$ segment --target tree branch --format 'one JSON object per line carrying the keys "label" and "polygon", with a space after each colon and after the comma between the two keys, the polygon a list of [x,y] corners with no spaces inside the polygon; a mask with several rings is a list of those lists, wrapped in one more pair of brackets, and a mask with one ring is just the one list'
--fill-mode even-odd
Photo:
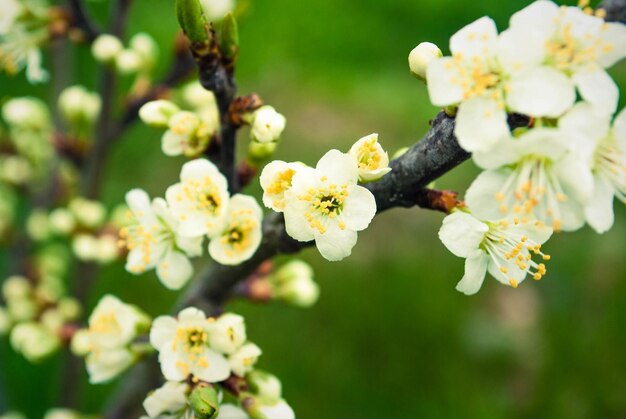
{"label": "tree branch", "polygon": [[100,30],[96,27],[88,15],[83,4],[82,0],[68,0],[69,8],[72,14],[72,26],[80,30],[84,34],[85,40],[89,43],[93,42],[100,34]]}

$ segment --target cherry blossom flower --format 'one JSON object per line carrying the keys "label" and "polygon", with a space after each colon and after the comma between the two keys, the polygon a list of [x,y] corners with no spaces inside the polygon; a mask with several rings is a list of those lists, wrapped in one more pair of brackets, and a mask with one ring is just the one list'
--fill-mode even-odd
{"label": "cherry blossom flower", "polygon": [[349,154],[354,157],[358,165],[359,181],[366,182],[374,181],[379,179],[392,170],[388,167],[389,159],[387,154],[378,142],[378,134],[373,133],[360,139],[349,149]]}

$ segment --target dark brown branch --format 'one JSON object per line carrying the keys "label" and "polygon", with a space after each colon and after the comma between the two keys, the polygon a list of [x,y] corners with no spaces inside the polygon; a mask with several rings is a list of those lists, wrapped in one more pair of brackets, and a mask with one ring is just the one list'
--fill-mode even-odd
{"label": "dark brown branch", "polygon": [[71,23],[73,27],[79,29],[82,33],[85,40],[89,43],[93,42],[101,33],[88,15],[86,11],[82,0],[68,0],[68,5],[72,15],[72,19]]}
{"label": "dark brown branch", "polygon": [[598,8],[606,10],[606,15],[605,20],[609,22],[619,22],[626,23],[626,0],[604,0],[599,4]]}

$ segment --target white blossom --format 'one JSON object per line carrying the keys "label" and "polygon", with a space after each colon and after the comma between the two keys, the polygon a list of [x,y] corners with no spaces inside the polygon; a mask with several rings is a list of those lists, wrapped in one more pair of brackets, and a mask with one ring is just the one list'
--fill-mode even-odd
{"label": "white blossom", "polygon": [[263,202],[265,206],[281,213],[285,208],[286,203],[285,198],[285,194],[291,188],[293,177],[298,170],[306,166],[300,163],[288,163],[280,160],[276,160],[267,164],[263,169],[260,176],[260,183],[263,190]]}
{"label": "white blossom", "polygon": [[213,349],[226,354],[233,354],[243,345],[246,340],[246,332],[244,318],[239,315],[231,313],[225,313],[218,317],[216,321],[210,324],[209,344]]}
{"label": "white blossom", "polygon": [[589,163],[576,154],[569,151],[565,132],[558,128],[535,128],[529,130],[518,138],[502,142],[492,152],[474,154],[474,160],[480,167],[487,169],[476,178],[466,193],[466,203],[475,215],[483,219],[493,221],[509,216],[515,216],[523,220],[535,218],[549,225],[555,230],[574,231],[584,224],[584,206],[590,198],[593,190],[593,181]]}
{"label": "white blossom", "polygon": [[109,34],[100,34],[94,41],[91,47],[92,54],[97,61],[104,63],[109,63],[115,61],[116,58],[123,49],[123,45],[119,38]]}
{"label": "white blossom", "polygon": [[485,222],[465,212],[456,211],[446,217],[439,232],[439,238],[448,249],[455,255],[466,259],[465,264],[465,274],[457,285],[457,290],[467,295],[476,294],[482,285],[486,272],[502,283],[515,288],[529,275],[538,281],[547,272],[544,263],[538,263],[532,258],[537,255],[547,261],[550,257],[541,251],[541,246],[552,235],[552,230],[538,222],[531,222],[523,223],[518,220],[511,221],[503,220],[495,222]]}
{"label": "white blossom", "polygon": [[168,316],[160,316],[154,320],[150,334],[150,342],[159,352],[159,360],[162,372],[166,379],[173,381],[181,381],[187,379],[190,375],[198,379],[213,383],[225,380],[230,374],[230,367],[228,362],[222,354],[209,347],[210,326],[214,319],[207,319],[206,315],[201,310],[191,307],[181,311],[176,318]]}
{"label": "white blossom", "polygon": [[[514,65],[521,67],[530,67],[542,65],[558,71],[571,78],[570,87],[562,86],[561,95],[573,95],[575,85],[583,99],[591,103],[601,111],[611,113],[617,108],[618,89],[612,78],[603,70],[626,56],[626,27],[620,23],[607,23],[600,17],[588,14],[576,7],[560,7],[551,1],[540,0],[534,2],[511,17],[509,29],[501,42],[502,49],[509,52],[508,57]],[[516,109],[520,112],[525,113],[524,109]]]}
{"label": "white blossom", "polygon": [[202,251],[202,237],[192,238],[178,234],[179,225],[177,220],[171,213],[163,199],[155,198],[151,205],[147,193],[139,189],[134,189],[127,193],[126,198],[132,218],[130,225],[121,229],[120,236],[124,239],[129,251],[126,268],[130,273],[142,273],[156,267],[158,277],[165,286],[172,289],[178,289],[185,285],[194,272],[188,257],[201,255]]}
{"label": "white blossom", "polygon": [[258,358],[262,353],[261,349],[254,343],[247,343],[242,346],[233,354],[229,356],[229,361],[230,367],[234,374],[242,377],[253,369],[254,365],[257,361]]}
{"label": "white blossom", "polygon": [[354,158],[337,150],[330,150],[320,160],[315,168],[302,168],[293,176],[291,189],[287,193],[285,212],[286,232],[293,238],[299,241],[315,240],[318,249],[323,257],[332,261],[340,260],[350,255],[352,247],[357,243],[357,231],[365,230],[376,213],[376,205],[374,197],[369,190],[356,184],[358,180],[358,169]]}
{"label": "white blossom", "polygon": [[[431,62],[427,69],[427,84],[431,102],[437,106],[459,105],[455,127],[455,134],[464,149],[471,152],[478,151],[487,152],[499,142],[507,139],[510,135],[507,123],[507,109],[536,117],[558,117],[574,103],[575,97],[574,92],[569,88],[571,84],[568,78],[557,70],[547,67],[520,68],[516,62],[506,59],[494,21],[487,17],[483,17],[461,29],[450,38],[451,57],[444,57]],[[514,52],[520,55],[533,54],[526,49],[520,48]]]}
{"label": "white blossom", "polygon": [[169,187],[166,192],[166,198],[173,214],[179,223],[178,230],[180,234],[191,237],[196,237],[206,235],[212,237],[222,232],[228,209],[229,196],[227,182],[214,164],[205,159],[196,159],[184,164],[181,171],[180,178],[181,182]]}
{"label": "white blossom", "polygon": [[162,99],[148,102],[139,109],[139,118],[145,123],[150,126],[160,128],[164,128],[168,126],[169,122],[173,115],[177,114],[180,110],[177,105],[170,101]]}
{"label": "white blossom", "polygon": [[378,134],[374,133],[360,139],[349,149],[349,154],[354,157],[358,165],[359,181],[366,182],[374,181],[379,179],[392,170],[388,167],[389,161],[388,154],[384,151],[382,147],[378,142]]}
{"label": "white blossom", "polygon": [[251,140],[262,143],[266,143],[278,140],[284,129],[286,124],[286,120],[284,116],[277,112],[273,107],[267,105],[259,108],[252,114],[251,129]]}

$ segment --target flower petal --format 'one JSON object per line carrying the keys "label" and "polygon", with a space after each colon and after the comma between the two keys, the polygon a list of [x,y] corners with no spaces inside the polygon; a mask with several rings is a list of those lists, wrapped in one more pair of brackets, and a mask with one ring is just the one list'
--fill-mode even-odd
{"label": "flower petal", "polygon": [[172,316],[159,316],[153,321],[150,333],[150,344],[159,350],[166,345],[169,345],[174,340],[178,323]]}
{"label": "flower petal", "polygon": [[427,87],[431,103],[436,106],[446,106],[456,104],[462,101],[465,92],[459,82],[453,84],[452,80],[460,81],[461,77],[458,71],[458,66],[455,66],[454,59],[450,57],[444,57],[433,61],[428,64],[426,73]]}
{"label": "flower petal", "polygon": [[206,367],[199,364],[192,365],[192,373],[202,380],[212,383],[223,381],[229,377],[231,373],[230,366],[226,358],[222,355],[212,349],[206,348],[204,351],[203,356],[206,361]]}
{"label": "flower petal", "polygon": [[480,57],[490,53],[495,49],[498,35],[495,22],[490,17],[484,16],[464,27],[455,33],[450,40],[450,49],[453,54],[462,54],[464,59],[470,59],[476,56]]}
{"label": "flower petal", "polygon": [[465,262],[465,271],[464,275],[457,285],[456,290],[468,295],[476,294],[480,289],[484,280],[490,258],[484,251],[477,249],[474,253],[467,258]]}
{"label": "flower petal", "polygon": [[475,217],[465,212],[454,212],[444,218],[442,225],[439,231],[439,237],[443,244],[447,247],[450,252],[459,257],[468,257],[473,254],[476,249],[478,249],[488,230],[488,226]]}
{"label": "flower petal", "polygon": [[351,251],[357,241],[357,232],[349,229],[342,230],[337,227],[332,228],[328,228],[324,234],[315,233],[315,239],[316,245],[321,255],[326,259],[330,261],[338,261],[343,259],[351,254]]}
{"label": "flower petal", "polygon": [[322,175],[328,177],[330,183],[345,184],[356,184],[358,180],[358,166],[355,158],[349,155],[334,149],[327,152],[318,162],[315,169]]}
{"label": "flower petal", "polygon": [[462,103],[459,107],[456,119],[454,132],[462,148],[469,152],[478,151],[488,152],[499,141],[506,140],[510,135],[506,112],[498,107],[498,102],[484,97],[475,97]]}
{"label": "flower petal", "polygon": [[587,223],[598,233],[602,234],[610,229],[614,222],[613,200],[614,194],[613,186],[608,179],[601,175],[596,175],[594,178],[594,192],[593,196],[585,208],[585,215]]}
{"label": "flower petal", "polygon": [[590,103],[600,112],[608,114],[612,114],[616,111],[619,97],[619,91],[617,86],[614,81],[608,73],[599,67],[588,65],[577,71],[573,76],[573,80],[577,87],[579,92],[583,99]]}
{"label": "flower petal", "polygon": [[376,213],[376,203],[373,194],[366,188],[356,185],[348,186],[348,199],[346,199],[343,210],[341,214],[341,218],[345,223],[347,228],[352,230],[359,231],[366,229]]}
{"label": "flower petal", "polygon": [[181,253],[174,250],[170,249],[163,260],[157,265],[157,274],[162,283],[169,289],[177,290],[183,287],[189,280],[193,274],[193,266],[187,257]]}
{"label": "flower petal", "polygon": [[558,117],[568,110],[574,103],[576,98],[574,86],[567,76],[553,68],[543,66],[533,68],[514,77],[508,85],[507,104],[512,111],[534,117],[549,117],[554,118]]}
{"label": "flower petal", "polygon": [[184,147],[187,142],[187,136],[183,135],[179,135],[170,130],[168,130],[163,134],[161,144],[163,153],[168,156],[177,156],[183,154]]}
{"label": "flower petal", "polygon": [[484,220],[493,221],[497,221],[504,215],[500,210],[498,203],[496,199],[496,194],[501,191],[512,171],[508,168],[504,168],[497,170],[492,170],[484,171],[475,179],[466,192],[465,197],[466,204],[473,214]]}

